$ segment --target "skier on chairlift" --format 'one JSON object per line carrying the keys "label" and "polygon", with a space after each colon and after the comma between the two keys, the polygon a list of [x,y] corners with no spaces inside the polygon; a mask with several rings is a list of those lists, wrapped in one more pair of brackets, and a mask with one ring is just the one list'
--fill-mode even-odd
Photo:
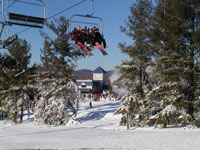
{"label": "skier on chairlift", "polygon": [[86,44],[87,48],[91,48],[92,46],[93,41],[93,37],[91,33],[92,31],[89,27],[87,30],[87,39]]}
{"label": "skier on chairlift", "polygon": [[[75,28],[74,29],[71,34],[71,39],[76,42],[74,43],[76,44],[90,56],[94,56],[93,55],[91,52],[92,49],[96,49],[97,48],[101,51],[103,55],[108,55],[107,52],[104,51],[104,48],[106,48],[106,44],[105,40],[101,34],[99,33],[99,29],[94,26],[91,30],[87,29],[87,28],[85,25],[81,31],[79,26]],[[103,42],[103,48],[101,44],[101,43]]]}
{"label": "skier on chairlift", "polygon": [[89,41],[88,39],[89,42],[88,43],[92,46],[90,47],[95,47],[97,43],[101,45],[102,42],[105,49],[106,47],[106,42],[102,35],[99,33],[99,28],[96,28],[95,26],[90,30],[92,31],[88,33],[88,37]]}
{"label": "skier on chairlift", "polygon": [[96,43],[94,44],[99,43],[101,45],[102,42],[104,47],[105,49],[106,47],[106,42],[103,36],[103,34],[102,36],[99,32],[99,30],[97,27],[95,30],[95,41]]}
{"label": "skier on chairlift", "polygon": [[81,33],[81,37],[83,41],[84,46],[86,41],[87,43],[87,27],[85,26],[84,25],[80,32]]}
{"label": "skier on chairlift", "polygon": [[88,28],[87,33],[87,38],[86,45],[88,49],[90,49],[94,47],[95,45],[95,31],[96,27],[91,28],[93,29]]}
{"label": "skier on chairlift", "polygon": [[95,46],[95,33],[96,27],[94,25],[93,28],[91,30],[92,43],[93,46]]}
{"label": "skier on chairlift", "polygon": [[83,42],[81,35],[80,26],[79,26],[75,28],[74,29],[71,34],[71,38],[74,42],[75,40],[76,45],[79,41],[82,42]]}
{"label": "skier on chairlift", "polygon": [[88,50],[84,44],[84,42],[85,42],[83,37],[83,33],[81,33],[80,26],[79,26],[75,28],[74,29],[71,34],[71,40],[75,41],[75,44],[79,46],[79,47],[87,53],[87,55],[92,56],[94,55]]}

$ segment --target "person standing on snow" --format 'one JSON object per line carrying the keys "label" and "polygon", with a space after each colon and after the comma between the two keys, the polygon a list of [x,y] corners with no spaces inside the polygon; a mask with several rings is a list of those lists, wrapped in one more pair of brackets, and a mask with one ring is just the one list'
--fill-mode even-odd
{"label": "person standing on snow", "polygon": [[89,106],[90,104],[90,108],[92,108],[92,102],[90,100]]}

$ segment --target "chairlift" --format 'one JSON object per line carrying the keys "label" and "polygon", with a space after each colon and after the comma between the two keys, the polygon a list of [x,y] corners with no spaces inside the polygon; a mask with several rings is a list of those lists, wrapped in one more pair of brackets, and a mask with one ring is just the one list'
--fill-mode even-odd
{"label": "chairlift", "polygon": [[[4,19],[3,20],[4,24],[12,25],[16,25],[25,26],[36,28],[43,28],[46,18],[47,14],[46,10],[46,6],[43,0],[34,0],[34,2],[29,2],[21,0],[11,0],[14,1],[13,3],[19,2],[17,3],[24,3],[30,5],[34,5],[42,7],[44,13],[42,17],[30,16],[25,14],[21,14],[9,12],[8,8],[8,0],[2,0],[2,14]],[[4,7],[4,1],[7,1],[7,4],[5,9]],[[33,3],[37,1],[40,3]],[[9,6],[11,6],[10,4]],[[5,10],[4,12],[4,8]]]}
{"label": "chairlift", "polygon": [[68,27],[69,30],[67,31],[71,32],[71,23],[74,22],[83,24],[87,24],[94,25],[98,27],[98,23],[84,22],[71,20],[75,17],[83,18],[87,18],[95,20],[99,20],[101,22],[102,26],[102,35],[103,33],[103,29],[104,25],[103,20],[99,17],[93,16],[94,14],[94,9],[93,0],[91,0],[91,10],[92,10],[91,14],[81,15],[79,14],[75,14],[70,17],[69,22],[69,29]]}
{"label": "chairlift", "polygon": [[[95,26],[98,28],[99,28],[99,23],[93,23],[85,21],[86,22],[77,21],[73,20],[75,17],[80,19],[87,18],[94,21],[95,20],[97,21],[95,22],[100,22],[101,24],[101,34],[103,38],[104,21],[103,23],[103,21],[100,17],[94,16],[93,15],[94,13],[93,0],[91,0],[91,4],[92,12],[93,13],[84,15],[79,14],[75,14],[70,17],[68,21],[68,35],[69,33],[69,36],[72,31],[72,25],[70,25],[74,22],[80,24],[85,24],[85,25],[87,24]],[[80,43],[78,44],[80,48],[84,50],[89,56],[92,56],[93,54],[87,51],[89,50],[81,43]],[[90,49],[90,50],[98,48],[103,54],[103,55],[107,55],[107,54],[104,50],[101,45],[97,45],[99,46],[95,46],[91,48]]]}
{"label": "chairlift", "polygon": [[[2,34],[5,26],[9,26],[13,25],[24,26],[34,28],[43,28],[44,26],[45,21],[47,16],[47,11],[45,3],[44,4],[43,0],[33,0],[31,3],[29,0],[29,2],[22,0],[2,0],[1,4],[2,6],[2,21],[0,21],[1,26],[0,33],[0,39],[1,39]],[[22,14],[18,13],[8,12],[11,10],[8,8],[14,7],[15,2],[16,3],[20,3],[27,4],[33,6],[33,5],[37,6],[42,7],[42,8],[44,12],[41,16],[43,17],[31,16],[26,14]],[[0,41],[0,45],[5,45],[5,41],[8,39],[4,40],[0,40]],[[16,37],[16,35],[13,36]],[[9,36],[8,40],[10,38]],[[9,43],[11,42],[6,42]]]}

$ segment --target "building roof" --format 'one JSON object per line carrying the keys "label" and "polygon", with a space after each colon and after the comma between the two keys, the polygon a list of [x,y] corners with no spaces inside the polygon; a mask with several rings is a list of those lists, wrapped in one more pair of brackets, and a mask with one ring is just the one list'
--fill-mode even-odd
{"label": "building roof", "polygon": [[103,73],[103,74],[107,72],[102,68],[100,66],[94,70],[93,73]]}

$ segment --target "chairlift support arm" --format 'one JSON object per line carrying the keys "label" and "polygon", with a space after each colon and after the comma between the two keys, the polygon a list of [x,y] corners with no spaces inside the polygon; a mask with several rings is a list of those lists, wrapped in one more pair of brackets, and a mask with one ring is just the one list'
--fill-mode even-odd
{"label": "chairlift support arm", "polygon": [[74,22],[71,20],[75,17],[77,17],[88,18],[95,19],[99,20],[102,24],[102,35],[103,33],[104,25],[103,21],[100,17],[96,17],[91,15],[83,15],[76,14],[72,15],[69,19],[69,31],[71,31],[71,22]]}
{"label": "chairlift support arm", "polygon": [[91,9],[92,11],[91,16],[95,15],[94,14],[94,9],[93,0],[91,0]]}
{"label": "chairlift support arm", "polygon": [[70,21],[74,23],[79,23],[84,24],[93,25],[98,27],[99,25],[96,23],[89,22],[79,21]]}

